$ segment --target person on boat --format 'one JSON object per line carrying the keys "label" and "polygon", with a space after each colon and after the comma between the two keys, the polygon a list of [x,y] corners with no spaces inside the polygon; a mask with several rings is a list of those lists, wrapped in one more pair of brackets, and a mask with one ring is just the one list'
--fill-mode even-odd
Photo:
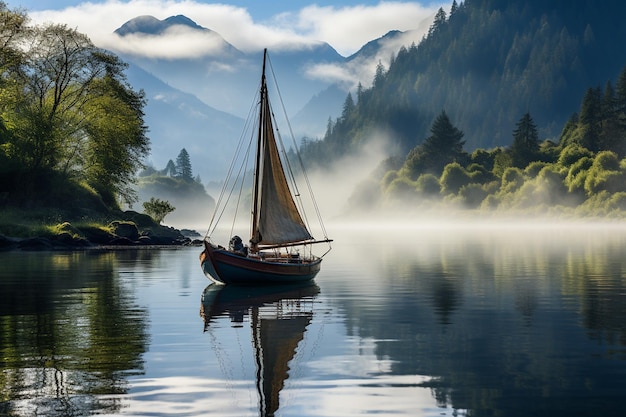
{"label": "person on boat", "polygon": [[230,239],[229,244],[229,249],[230,251],[243,256],[247,256],[248,252],[248,246],[244,245],[242,240],[237,234]]}

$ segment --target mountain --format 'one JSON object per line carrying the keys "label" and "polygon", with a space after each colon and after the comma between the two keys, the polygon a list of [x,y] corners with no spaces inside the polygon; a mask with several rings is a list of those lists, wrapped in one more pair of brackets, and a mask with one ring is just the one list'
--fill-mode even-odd
{"label": "mountain", "polygon": [[[120,37],[121,45],[128,44],[128,48],[114,52],[130,64],[129,79],[134,87],[145,89],[148,100],[145,118],[150,130],[152,145],[152,162],[157,169],[162,167],[184,147],[190,153],[194,170],[204,181],[221,179],[234,149],[233,140],[240,136],[244,117],[252,106],[260,75],[261,53],[243,53],[214,32],[197,24],[186,16],[179,15],[160,20],[152,16],[139,16],[125,23],[114,32]],[[296,140],[321,138],[326,131],[329,118],[335,118],[340,114],[349,88],[354,89],[359,81],[366,85],[371,82],[377,62],[387,62],[402,44],[408,45],[419,36],[409,32],[391,31],[382,37],[366,44],[356,53],[347,58],[342,57],[327,43],[321,42],[298,49],[269,51],[270,73],[277,76],[281,94]],[[217,46],[211,51],[200,51],[192,57],[157,57],[147,54],[143,55],[132,47],[139,41],[149,39],[158,43],[187,40],[192,36],[200,36],[202,40]],[[311,75],[330,66],[348,75],[342,83]]]}
{"label": "mountain", "polygon": [[148,135],[151,140],[151,163],[157,169],[163,169],[169,160],[174,160],[184,147],[190,155],[194,175],[200,175],[203,180],[221,178],[228,167],[237,140],[240,136],[244,123],[243,119],[210,107],[193,95],[176,89],[134,64],[129,64],[126,74],[129,82],[135,89],[143,89],[146,95],[147,101],[144,120],[149,129]]}
{"label": "mountain", "polygon": [[513,2],[501,0],[468,0],[458,5],[455,0],[449,16],[442,8],[435,18],[427,36],[417,45],[400,49],[388,69],[376,75],[372,88],[364,90],[355,98],[358,102],[351,113],[337,120],[331,135],[315,148],[316,153],[321,147],[327,149],[321,158],[327,161],[330,156],[364,147],[373,126],[387,131],[405,153],[427,138],[434,119],[444,109],[453,124],[464,132],[465,150],[510,145],[517,122],[528,111],[538,126],[540,139],[551,139],[557,141],[565,123],[573,113],[578,112],[581,99],[589,87],[603,87],[610,81],[614,81],[626,63],[626,53],[620,40],[626,38],[626,25],[622,25],[621,18],[626,12],[626,3],[620,0],[593,1],[583,0],[574,3],[564,0],[532,0]]}
{"label": "mountain", "polygon": [[162,34],[173,26],[179,25],[188,27],[192,29],[207,31],[209,30],[198,25],[190,19],[182,15],[172,16],[162,20],[160,20],[152,16],[146,15],[134,18],[125,23],[113,32],[121,36],[139,33],[145,34],[156,35]]}
{"label": "mountain", "polygon": [[294,134],[297,138],[306,137],[312,139],[318,139],[324,136],[327,126],[329,118],[333,118],[340,114],[342,109],[342,105],[346,98],[347,92],[339,84],[335,83],[329,86],[325,89],[312,97],[301,110],[296,113],[290,120],[295,130]]}
{"label": "mountain", "polygon": [[[260,76],[262,57],[262,52],[254,53],[243,53],[226,41],[217,33],[201,26],[184,16],[176,16],[161,20],[148,16],[140,16],[125,23],[114,32],[119,36],[129,41],[138,36],[166,37],[170,33],[182,28],[192,34],[208,37],[206,43],[216,44],[210,54],[200,51],[192,57],[182,57],[174,59],[167,57],[144,56],[137,53],[114,51],[127,62],[131,62],[156,76],[181,91],[191,92],[208,105],[226,112],[245,117],[251,105],[251,92],[255,91]],[[314,65],[321,63],[336,64],[341,63],[345,60],[327,43],[320,42],[308,46],[305,50],[269,51],[273,69],[279,80],[284,101],[289,109],[301,109],[311,97],[327,87],[330,82],[307,76],[307,71]]]}

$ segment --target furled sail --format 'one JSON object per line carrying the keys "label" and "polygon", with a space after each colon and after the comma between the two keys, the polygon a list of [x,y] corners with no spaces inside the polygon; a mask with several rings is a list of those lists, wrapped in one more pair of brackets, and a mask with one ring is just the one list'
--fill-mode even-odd
{"label": "furled sail", "polygon": [[307,229],[292,197],[284,172],[276,142],[270,117],[269,104],[266,97],[262,104],[261,111],[264,115],[261,128],[264,139],[261,164],[261,181],[258,212],[258,229],[253,236],[259,245],[272,245],[296,242],[312,239],[312,237]]}

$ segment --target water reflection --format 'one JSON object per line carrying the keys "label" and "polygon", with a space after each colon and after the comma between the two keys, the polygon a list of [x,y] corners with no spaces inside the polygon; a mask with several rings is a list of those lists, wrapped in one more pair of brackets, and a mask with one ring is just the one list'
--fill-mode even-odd
{"label": "water reflection", "polygon": [[3,259],[0,277],[0,365],[0,415],[84,415],[96,410],[115,413],[120,411],[120,397],[99,397],[98,394],[122,394],[127,392],[127,377],[142,372],[143,362],[140,355],[147,349],[146,310],[136,304],[116,273],[117,259],[114,253],[17,253]]}
{"label": "water reflection", "polygon": [[0,253],[0,415],[186,415],[320,417],[383,415],[434,417],[443,415],[560,417],[565,416],[622,416],[626,384],[626,227],[571,230],[544,227],[512,230],[409,228],[378,233],[373,243],[371,229],[341,236],[313,285],[302,287],[244,288],[209,286],[198,266],[198,248],[90,253]]}
{"label": "water reflection", "polygon": [[[622,415],[622,397],[626,392],[626,259],[623,255],[626,244],[626,234],[610,230],[554,230],[548,229],[482,232],[419,233],[410,245],[386,244],[381,252],[369,251],[366,260],[371,269],[358,284],[370,288],[341,288],[330,283],[322,288],[347,312],[348,326],[359,338],[376,340],[376,357],[391,359],[393,375],[429,375],[433,378],[425,383],[440,406],[471,410],[471,415],[542,416],[598,415]],[[397,233],[398,241],[409,241],[405,233]]]}
{"label": "water reflection", "polygon": [[304,334],[313,317],[313,301],[319,292],[319,287],[312,282],[298,285],[283,285],[258,287],[252,286],[239,287],[231,286],[209,285],[203,293],[200,314],[204,321],[204,330],[209,332],[211,324],[220,317],[229,317],[234,326],[241,327],[248,316],[252,337],[254,360],[257,369],[255,385],[259,399],[259,416],[274,416],[279,408],[279,395],[289,375],[289,365]]}

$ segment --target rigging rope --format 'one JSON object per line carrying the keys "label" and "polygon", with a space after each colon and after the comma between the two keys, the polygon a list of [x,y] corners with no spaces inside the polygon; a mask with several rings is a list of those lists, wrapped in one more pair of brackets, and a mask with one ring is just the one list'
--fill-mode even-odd
{"label": "rigging rope", "polygon": [[[252,144],[252,139],[249,139],[245,157],[246,162],[241,164],[239,171],[233,180],[233,173],[237,164],[240,159],[241,153],[245,143],[245,139],[252,123],[255,119],[253,116],[259,100],[259,93],[257,92],[252,102],[240,137],[236,148],[235,153],[230,165],[219,196],[207,231],[205,235],[205,239],[214,233],[221,219],[225,212],[237,183],[237,180],[241,175],[243,167],[247,167],[247,162]],[[227,196],[227,191],[232,180],[232,186]],[[244,178],[242,178],[241,188],[243,188]],[[234,225],[235,220],[232,221]],[[237,208],[239,203],[238,199]]]}
{"label": "rigging rope", "polygon": [[[271,60],[268,53],[267,59],[274,84],[289,131],[292,140],[294,152],[297,156],[305,183],[309,192],[309,195],[325,239],[328,239],[327,231],[324,225],[319,206],[314,196],[310,181],[305,168],[302,158],[295,140],[295,136],[290,123],[278,85]],[[293,184],[294,192],[300,206],[302,215],[307,226],[310,229],[301,198],[301,197],[289,159],[286,154],[285,149],[280,133],[277,128],[278,137],[282,152],[285,157],[290,179]],[[272,111],[272,116],[275,122],[275,116]]]}

